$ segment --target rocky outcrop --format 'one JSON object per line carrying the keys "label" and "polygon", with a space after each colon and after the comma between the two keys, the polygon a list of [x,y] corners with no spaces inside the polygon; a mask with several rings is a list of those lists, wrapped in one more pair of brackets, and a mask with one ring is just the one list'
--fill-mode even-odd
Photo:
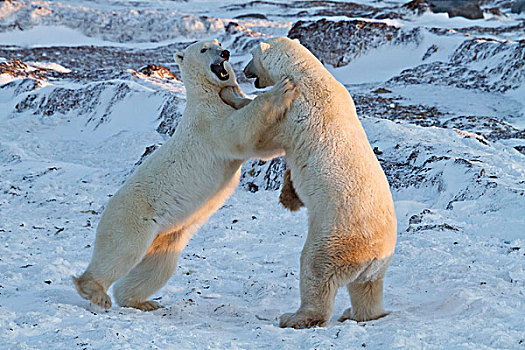
{"label": "rocky outcrop", "polygon": [[[6,84],[1,85],[0,89],[12,90],[18,101],[14,107],[13,114],[28,113],[43,117],[51,117],[57,115],[79,118],[85,118],[85,124],[97,129],[101,124],[109,123],[114,109],[119,103],[131,96],[145,94],[149,96],[161,95],[165,103],[158,107],[159,133],[172,135],[181,116],[179,109],[183,104],[183,99],[179,98],[176,93],[167,89],[162,86],[148,85],[152,80],[141,81],[140,77],[152,78],[154,82],[162,81],[166,84],[176,84],[180,87],[182,83],[165,67],[157,65],[149,65],[139,69],[141,77],[134,71],[121,73],[119,79],[104,80],[92,79],[95,80],[85,84],[70,84],[69,73],[63,73],[64,67],[54,64],[48,64],[49,68],[38,68],[17,59],[13,59],[0,63],[0,76],[7,75],[13,80]],[[148,86],[147,90],[138,85],[130,84],[133,78]],[[46,89],[40,88],[47,85]]]}
{"label": "rocky outcrop", "polygon": [[5,80],[28,79],[39,81],[47,80],[49,77],[58,76],[69,71],[58,65],[48,67],[48,68],[36,65],[30,65],[25,63],[19,59],[15,58],[12,58],[8,60],[0,63],[0,76],[3,75]]}
{"label": "rocky outcrop", "polygon": [[164,135],[171,137],[175,131],[182,116],[181,110],[183,105],[184,105],[184,101],[177,97],[172,95],[165,102],[163,106],[161,106],[160,111],[158,118],[161,121],[156,130],[159,134]]}
{"label": "rocky outcrop", "polygon": [[[107,120],[113,106],[117,102],[130,93],[130,89],[125,82],[100,82],[91,84],[81,88],[59,87],[51,87],[49,91],[43,91],[39,89],[32,91],[26,95],[21,101],[16,104],[14,109],[16,113],[30,112],[35,115],[39,115],[45,117],[49,117],[58,114],[64,115],[73,112],[79,116],[88,115],[88,123],[95,123],[95,128]],[[101,108],[106,111],[102,114],[98,114]],[[108,94],[111,96],[108,101],[106,98]]]}
{"label": "rocky outcrop", "polygon": [[[460,202],[470,202],[483,198],[483,204],[478,204],[490,211],[491,199],[501,195],[512,197],[525,195],[525,191],[520,183],[522,180],[519,172],[502,173],[495,164],[513,163],[513,158],[517,154],[502,152],[492,145],[481,143],[470,133],[455,129],[451,130],[436,128],[422,128],[405,124],[397,124],[374,118],[364,118],[363,123],[375,152],[394,190],[399,191],[408,188],[426,189],[426,193],[432,193],[436,206],[445,209],[451,209]],[[402,142],[386,143],[382,140],[402,140]]]}
{"label": "rocky outcrop", "polygon": [[240,181],[242,187],[251,192],[256,192],[260,190],[276,190],[280,189],[284,172],[286,169],[286,164],[284,158],[280,157],[281,158],[276,158],[269,161],[255,160],[250,160],[244,163],[242,169],[242,173]]}
{"label": "rocky outcrop", "polygon": [[343,21],[334,21],[323,19],[316,21],[300,21],[294,24],[288,34],[290,38],[297,39],[315,55],[320,60],[325,64],[329,64],[335,67],[345,66],[355,58],[369,51],[385,45],[402,45],[410,43],[419,43],[422,39],[420,30],[417,28],[407,30],[381,22],[370,22],[361,20]]}
{"label": "rocky outcrop", "polygon": [[[386,6],[372,6],[368,4],[361,4],[357,2],[324,0],[318,1],[300,1],[278,2],[257,0],[253,1],[225,6],[224,9],[231,11],[248,10],[263,5],[270,7],[274,7],[276,12],[282,17],[315,16],[320,16],[324,17],[337,16],[356,17],[380,19],[389,18],[389,19],[400,18],[401,14],[394,7]],[[255,18],[262,18],[262,14],[249,12],[248,14],[236,16],[236,18],[244,18],[248,17]]]}
{"label": "rocky outcrop", "polygon": [[174,80],[180,81],[170,70],[169,68],[160,65],[150,64],[149,64],[140,68],[139,67],[138,73],[139,72],[149,77],[157,78],[161,79]]}
{"label": "rocky outcrop", "polygon": [[525,81],[525,40],[517,42],[512,42],[488,39],[470,39],[462,43],[455,51],[447,62],[440,61],[421,65],[405,70],[398,76],[391,79],[390,83],[423,84],[433,84],[455,86],[461,88],[503,92],[520,87]]}
{"label": "rocky outcrop", "polygon": [[229,49],[236,52],[240,54],[250,53],[255,46],[257,44],[267,38],[271,38],[271,36],[267,34],[263,34],[259,32],[250,29],[236,22],[230,22],[225,25],[224,32],[220,38],[222,42],[228,41],[232,43],[229,45]]}
{"label": "rocky outcrop", "polygon": [[[150,49],[140,50],[121,47],[102,47],[94,46],[25,48],[0,47],[0,57],[21,59],[25,62],[55,62],[68,69],[67,78],[76,81],[95,81],[121,78],[126,75],[128,69],[138,70],[142,68],[146,68],[154,62],[156,66],[163,67],[171,72],[175,77],[179,72],[172,57],[174,53],[186,47],[186,43],[177,43]],[[54,75],[52,69],[48,69],[47,75]],[[155,68],[159,74],[168,74],[167,71],[160,73],[159,68]],[[153,72],[150,66],[147,72]]]}

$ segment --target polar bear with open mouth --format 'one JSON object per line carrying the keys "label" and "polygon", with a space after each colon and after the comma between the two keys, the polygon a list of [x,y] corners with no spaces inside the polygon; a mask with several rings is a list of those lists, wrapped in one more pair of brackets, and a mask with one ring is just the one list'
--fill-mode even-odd
{"label": "polar bear with open mouth", "polygon": [[180,67],[187,96],[187,105],[181,120],[173,136],[141,164],[109,201],[98,224],[93,256],[87,270],[79,277],[74,278],[76,289],[82,297],[106,309],[111,307],[111,300],[106,291],[115,281],[114,296],[119,305],[147,311],[158,309],[160,305],[148,298],[165,284],[172,275],[177,265],[178,258],[193,233],[212,215],[233,192],[239,181],[241,164],[250,157],[269,158],[282,154],[282,149],[259,144],[260,140],[272,126],[280,121],[297,94],[296,86],[287,79],[281,80],[274,88],[251,101],[243,108],[237,111],[222,101],[219,94],[222,89],[232,92],[239,91],[233,71],[228,61],[229,54],[217,40],[192,44],[182,52],[175,54],[175,59]]}

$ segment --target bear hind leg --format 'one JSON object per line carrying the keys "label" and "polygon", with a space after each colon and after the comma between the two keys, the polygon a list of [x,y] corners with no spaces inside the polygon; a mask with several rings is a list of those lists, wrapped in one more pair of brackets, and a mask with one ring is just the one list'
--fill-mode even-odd
{"label": "bear hind leg", "polygon": [[362,283],[349,283],[347,286],[350,296],[352,308],[347,309],[339,319],[340,322],[351,319],[359,322],[373,320],[380,318],[387,315],[383,307],[383,278]]}
{"label": "bear hind leg", "polygon": [[308,247],[308,243],[306,243],[301,256],[300,286],[301,304],[298,310],[294,313],[287,313],[280,316],[280,328],[288,327],[298,329],[325,326],[332,315],[334,306],[334,301],[338,288],[337,282],[334,275],[329,277],[322,271],[315,272],[313,263],[317,258],[307,257]]}
{"label": "bear hind leg", "polygon": [[286,328],[284,327],[299,329],[315,327],[322,327],[326,325],[333,313],[334,301],[336,293],[338,288],[334,281],[324,281],[312,279],[313,276],[305,277],[301,276],[300,286],[301,298],[301,307],[294,313],[286,313],[280,316],[280,328]]}
{"label": "bear hind leg", "polygon": [[[80,296],[94,304],[106,309],[111,308],[111,299],[106,292],[112,283],[128,273],[143,257],[154,238],[154,234],[150,227],[146,226],[141,226],[132,222],[125,227],[121,227],[119,231],[111,230],[107,225],[103,217],[98,227],[92,259],[86,271],[80,277],[73,277],[73,281]],[[121,238],[124,237],[131,237],[134,239],[126,240]],[[126,232],[133,234],[124,234]]]}
{"label": "bear hind leg", "polygon": [[144,311],[152,311],[162,307],[158,302],[146,299],[163,287],[172,275],[177,266],[178,257],[186,245],[191,235],[188,230],[179,230],[174,232],[161,235],[156,238],[140,263],[136,266],[125,276],[116,283],[113,288],[113,294],[119,306],[135,308]]}

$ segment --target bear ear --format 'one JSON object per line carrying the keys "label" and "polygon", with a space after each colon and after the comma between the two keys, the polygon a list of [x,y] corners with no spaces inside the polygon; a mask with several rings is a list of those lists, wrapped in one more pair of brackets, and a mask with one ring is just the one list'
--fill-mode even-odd
{"label": "bear ear", "polygon": [[175,62],[179,65],[181,65],[183,61],[183,59],[184,57],[182,52],[177,52],[179,53],[175,53],[173,57],[174,57]]}
{"label": "bear ear", "polygon": [[265,42],[261,42],[260,45],[261,51],[264,52],[268,49],[270,48],[270,44],[269,44]]}
{"label": "bear ear", "polygon": [[299,39],[292,39],[292,41],[297,43],[300,44],[300,43]]}

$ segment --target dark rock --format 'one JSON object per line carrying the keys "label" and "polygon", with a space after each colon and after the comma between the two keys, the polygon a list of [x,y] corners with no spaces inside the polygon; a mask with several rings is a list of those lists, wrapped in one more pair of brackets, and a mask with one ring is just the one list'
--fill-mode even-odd
{"label": "dark rock", "polygon": [[372,92],[376,94],[392,93],[393,92],[389,90],[384,88],[379,88],[373,91]]}
{"label": "dark rock", "polygon": [[160,147],[160,145],[156,144],[152,144],[154,145],[147,146],[145,150],[138,161],[134,164],[134,167],[137,167],[143,163],[145,159],[149,157],[154,151]]}
{"label": "dark rock", "polygon": [[240,182],[242,186],[252,192],[256,192],[260,189],[269,190],[275,190],[279,189],[282,183],[282,178],[283,174],[286,169],[286,164],[283,156],[269,161],[255,160],[251,160],[244,163]]}
{"label": "dark rock", "polygon": [[270,36],[252,30],[238,23],[234,22],[229,22],[224,26],[225,32],[221,37],[221,41],[228,41],[232,39],[234,40],[229,46],[229,50],[235,51],[238,53],[250,53],[257,44]]}
{"label": "dark rock", "polygon": [[511,12],[514,13],[520,14],[521,12],[525,12],[525,0],[517,0],[512,4],[511,8]]}
{"label": "dark rock", "polygon": [[421,14],[426,11],[430,9],[430,5],[428,4],[427,0],[413,0],[403,5],[402,7],[416,12],[419,14]]}
{"label": "dark rock", "polygon": [[409,220],[409,224],[418,224],[422,222],[422,218],[421,217],[417,215],[412,215],[414,216],[411,216]]}
{"label": "dark rock", "polygon": [[173,96],[167,100],[162,107],[161,111],[159,115],[159,119],[161,119],[161,123],[159,125],[156,130],[159,134],[166,135],[171,137],[175,131],[182,116],[179,110],[183,102]]}
{"label": "dark rock", "polygon": [[505,16],[505,15],[501,10],[499,7],[495,7],[491,8],[485,8],[482,10],[486,13],[488,13],[497,16]]}
{"label": "dark rock", "polygon": [[262,19],[267,20],[268,19],[265,15],[257,13],[252,13],[250,14],[245,14],[237,16],[234,18],[239,19],[251,18]]}
{"label": "dark rock", "polygon": [[481,9],[477,0],[429,0],[431,11],[435,13],[448,13],[449,17],[454,17],[459,16],[464,17],[470,19],[478,19],[483,18],[483,12]]}
{"label": "dark rock", "polygon": [[477,0],[413,0],[403,5],[403,7],[416,12],[420,14],[430,9],[434,13],[447,13],[450,18],[458,16],[464,17],[470,19],[479,19],[483,18],[483,12]]}
{"label": "dark rock", "polygon": [[525,154],[525,147],[524,145],[521,145],[513,147],[519,152],[523,154]]}
{"label": "dark rock", "polygon": [[138,71],[143,74],[150,77],[158,77],[162,79],[170,79],[179,80],[170,70],[169,68],[159,65],[149,64],[140,68]]}
{"label": "dark rock", "polygon": [[435,53],[438,51],[438,47],[434,44],[432,44],[427,50],[425,54],[423,55],[422,60],[424,61],[430,57]]}

